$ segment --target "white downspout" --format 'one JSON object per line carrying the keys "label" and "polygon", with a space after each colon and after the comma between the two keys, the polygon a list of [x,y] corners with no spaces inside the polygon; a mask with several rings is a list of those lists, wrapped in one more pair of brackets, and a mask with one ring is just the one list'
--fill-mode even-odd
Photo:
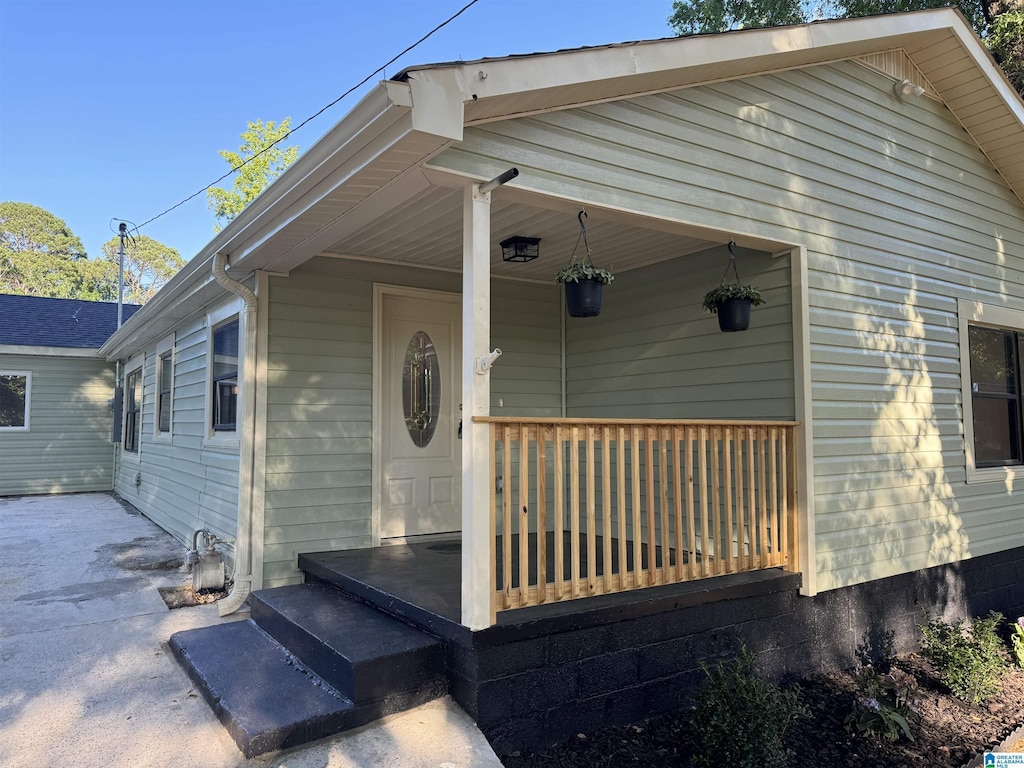
{"label": "white downspout", "polygon": [[229,277],[226,272],[227,254],[217,253],[213,261],[212,274],[217,283],[241,298],[245,304],[245,341],[243,358],[241,362],[241,377],[240,396],[243,400],[239,460],[237,528],[232,592],[218,603],[219,616],[226,616],[242,608],[250,593],[252,580],[252,488],[253,482],[255,415],[255,380],[257,333],[257,298],[249,288]]}

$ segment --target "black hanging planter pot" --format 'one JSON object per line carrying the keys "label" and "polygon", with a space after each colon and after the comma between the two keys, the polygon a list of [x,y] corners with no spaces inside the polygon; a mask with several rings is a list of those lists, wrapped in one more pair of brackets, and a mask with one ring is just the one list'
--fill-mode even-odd
{"label": "black hanging planter pot", "polygon": [[[567,310],[571,317],[583,318],[596,316],[601,312],[603,286],[613,281],[614,277],[611,271],[594,266],[583,220],[587,215],[584,209],[578,215],[580,233],[568,263],[560,269],[556,276],[556,282],[564,284]],[[578,261],[575,254],[581,239],[586,246],[586,256]]]}
{"label": "black hanging planter pot", "polygon": [[724,332],[731,332],[744,331],[749,328],[752,302],[748,299],[736,298],[731,298],[717,304],[717,313],[720,330]]}
{"label": "black hanging planter pot", "polygon": [[568,314],[572,317],[593,317],[598,315],[601,310],[603,281],[595,279],[581,279],[577,282],[569,281],[564,283]]}

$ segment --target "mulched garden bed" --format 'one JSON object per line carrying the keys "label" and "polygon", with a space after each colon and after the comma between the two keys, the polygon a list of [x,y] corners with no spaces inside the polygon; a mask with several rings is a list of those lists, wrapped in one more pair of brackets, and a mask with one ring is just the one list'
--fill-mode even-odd
{"label": "mulched garden bed", "polygon": [[[852,676],[846,672],[818,675],[799,682],[803,702],[811,711],[811,717],[795,721],[787,731],[786,744],[793,752],[792,766],[825,766],[844,768],[960,768],[978,754],[998,744],[1024,722],[1024,670],[1014,667],[1004,675],[1002,692],[981,705],[973,705],[955,698],[937,681],[930,663],[914,653],[896,658],[894,666],[914,676],[921,693],[921,720],[913,729],[915,741],[887,742],[850,734],[844,724],[858,693]],[[541,752],[504,754],[501,759],[506,768],[583,768],[642,765],[646,768],[683,768],[691,764],[685,738],[690,716],[684,712],[659,717],[637,726],[604,729],[590,734],[580,734],[566,743]]]}

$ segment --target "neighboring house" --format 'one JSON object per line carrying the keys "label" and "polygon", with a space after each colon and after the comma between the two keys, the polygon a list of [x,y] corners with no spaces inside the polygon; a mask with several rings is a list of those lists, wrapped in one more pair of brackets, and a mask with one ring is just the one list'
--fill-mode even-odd
{"label": "neighboring house", "polygon": [[[0,496],[111,490],[113,481],[114,447],[112,436],[115,366],[98,355],[99,348],[117,328],[117,304],[16,295],[0,295]],[[125,305],[123,315],[127,320],[139,307]]]}
{"label": "neighboring house", "polygon": [[[115,489],[184,542],[202,527],[228,541],[235,582],[223,610],[236,610],[254,590],[321,578],[405,579],[359,593],[442,637],[448,648],[447,687],[499,745],[537,743],[678,706],[699,676],[698,660],[723,650],[723,638],[743,637],[781,671],[849,662],[862,632],[894,625],[909,638],[921,611],[1024,610],[1024,368],[1024,106],[962,16],[947,9],[411,68],[378,86],[217,236],[100,350],[123,365],[128,412]],[[596,318],[567,319],[554,275],[577,245],[581,207],[594,260],[618,273]],[[724,270],[734,240],[741,276],[765,292],[749,331],[724,335],[699,305]],[[541,238],[539,259],[504,262],[499,242],[515,235]],[[254,594],[252,617],[277,632],[269,606],[309,587]],[[190,635],[174,642],[193,674],[208,661]],[[252,739],[235,734],[251,753],[300,738]],[[228,721],[236,689],[208,695]],[[514,166],[520,174],[503,186],[484,184]]]}

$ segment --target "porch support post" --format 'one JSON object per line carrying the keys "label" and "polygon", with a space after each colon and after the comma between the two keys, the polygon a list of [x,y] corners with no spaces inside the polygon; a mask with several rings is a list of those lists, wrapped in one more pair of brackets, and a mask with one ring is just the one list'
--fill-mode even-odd
{"label": "porch support post", "polygon": [[490,192],[480,192],[480,185],[473,184],[465,189],[464,204],[463,305],[462,331],[463,335],[462,367],[463,417],[462,463],[462,571],[461,598],[462,624],[475,631],[491,625],[492,580],[495,566],[491,561],[494,533],[494,513],[490,506],[489,425],[473,423],[473,417],[490,415],[490,372],[474,373],[474,361],[490,353]]}

